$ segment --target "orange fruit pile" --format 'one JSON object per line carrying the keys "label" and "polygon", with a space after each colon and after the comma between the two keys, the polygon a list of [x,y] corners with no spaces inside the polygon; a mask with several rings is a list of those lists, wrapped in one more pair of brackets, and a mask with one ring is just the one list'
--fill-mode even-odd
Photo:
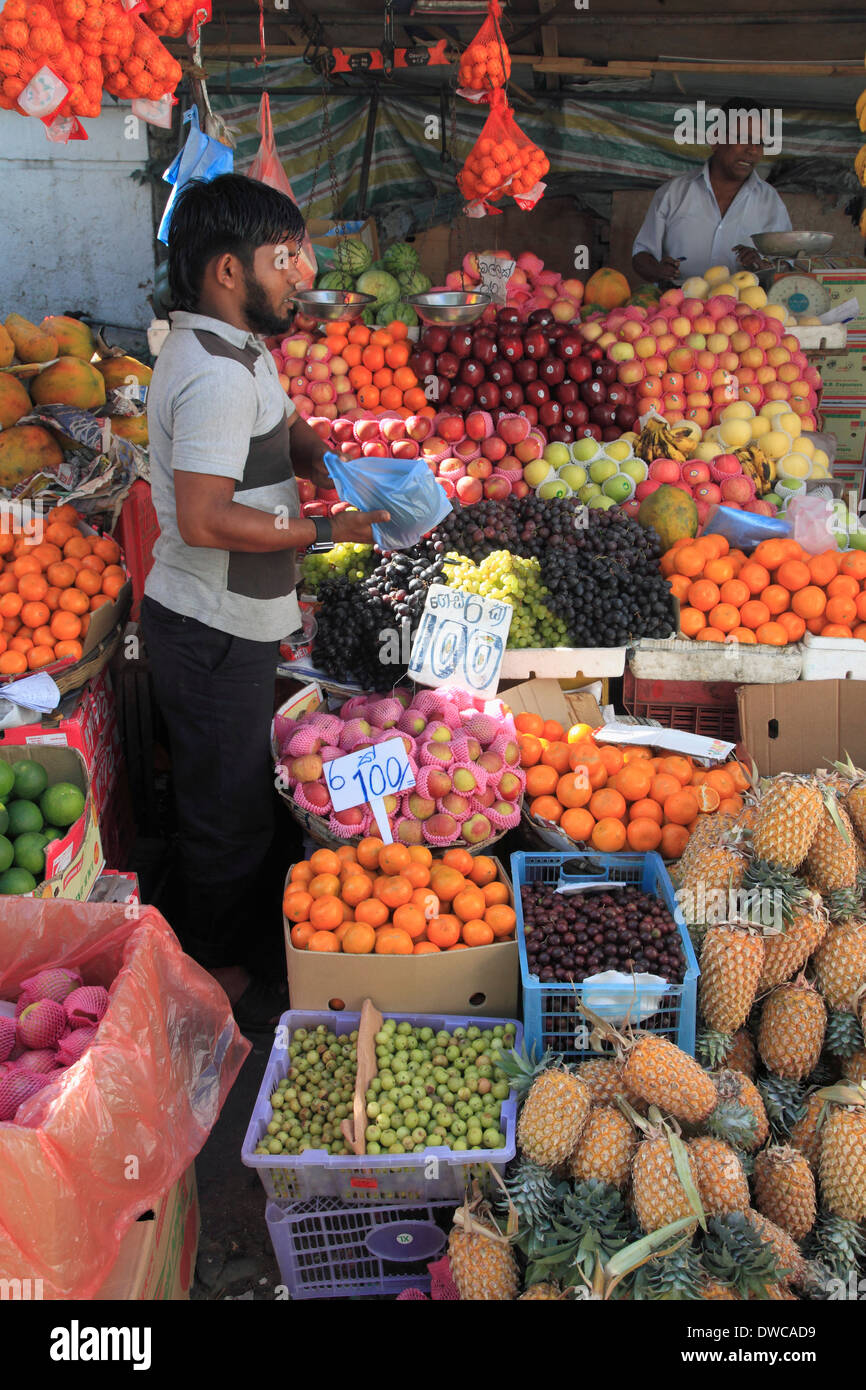
{"label": "orange fruit pile", "polygon": [[586,725],[576,726],[567,732],[555,721],[544,721],[537,714],[522,713],[515,716],[530,815],[557,825],[568,838],[605,853],[658,851],[667,859],[679,858],[701,814],[717,811],[735,814],[741,809],[749,780],[742,766],[735,759],[710,770],[697,766],[690,757],[653,752],[650,748],[597,743]]}
{"label": "orange fruit pile", "polygon": [[452,848],[437,858],[424,846],[385,845],[378,837],[365,837],[355,846],[316,850],[308,861],[293,865],[283,899],[283,913],[291,924],[291,944],[299,950],[369,954],[421,955],[493,944],[514,938],[516,917],[495,860]]}
{"label": "orange fruit pile", "polygon": [[495,139],[482,135],[476,143],[457,178],[462,194],[470,201],[481,198],[494,202],[507,192],[517,195],[526,194],[542,180],[549,169],[549,162],[543,151],[531,141],[519,144],[512,138]]}
{"label": "orange fruit pile", "polygon": [[472,91],[484,91],[503,86],[511,74],[511,57],[505,44],[494,39],[489,42],[480,41],[477,37],[467,48],[461,56],[459,68],[458,85]]}
{"label": "orange fruit pile", "polygon": [[436,412],[429,404],[417,376],[408,364],[412,353],[412,346],[408,339],[408,326],[401,321],[395,321],[383,328],[374,329],[366,325],[333,321],[326,324],[326,341],[333,357],[341,358],[347,365],[346,375],[361,407],[394,411],[406,418],[414,414],[424,414],[433,419]]}
{"label": "orange fruit pile", "polygon": [[62,15],[51,5],[29,0],[8,0],[0,13],[0,108],[15,109],[17,100],[34,75],[43,67],[47,67],[66,84],[69,92],[60,109],[79,116],[94,117],[100,114],[102,90],[102,68],[98,58],[67,36],[61,24]]}
{"label": "orange fruit pile", "polygon": [[0,530],[0,676],[19,675],[65,658],[82,659],[82,641],[88,629],[91,614],[102,605],[113,601],[126,581],[119,545],[109,537],[83,536],[78,529],[79,515],[69,503],[50,510],[43,536],[14,535]]}
{"label": "orange fruit pile", "polygon": [[806,632],[830,638],[866,638],[866,552],[829,550],[810,556],[793,538],[763,540],[749,556],[729,546],[726,538],[710,534],[694,540],[680,540],[663,555],[660,566],[680,604],[680,635],[701,641],[759,643],[782,646],[799,641]]}

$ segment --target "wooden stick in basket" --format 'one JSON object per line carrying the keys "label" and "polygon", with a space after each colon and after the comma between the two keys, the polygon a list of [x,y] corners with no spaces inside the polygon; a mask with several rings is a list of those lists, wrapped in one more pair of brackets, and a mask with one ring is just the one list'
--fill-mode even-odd
{"label": "wooden stick in basket", "polygon": [[383,1024],[383,1016],[368,998],[363,1004],[360,1015],[357,1044],[357,1066],[352,1119],[341,1120],[341,1130],[347,1142],[355,1154],[362,1155],[366,1152],[365,1132],[367,1123],[366,1114],[366,1094],[371,1080],[377,1075],[378,1067],[375,1039]]}

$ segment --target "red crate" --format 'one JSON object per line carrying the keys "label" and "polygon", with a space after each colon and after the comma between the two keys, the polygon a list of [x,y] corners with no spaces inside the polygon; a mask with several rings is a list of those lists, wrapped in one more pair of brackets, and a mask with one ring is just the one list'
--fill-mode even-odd
{"label": "red crate", "polygon": [[160,533],[156,512],[153,505],[150,484],[138,479],[132,486],[122,506],[113,536],[124,552],[127,568],[133,585],[133,600],[130,617],[137,620],[146,578],[153,563],[153,547]]}
{"label": "red crate", "polygon": [[736,693],[737,685],[731,682],[690,682],[635,678],[627,666],[623,678],[623,701],[628,712],[636,717],[656,720],[666,728],[734,741],[740,738]]}

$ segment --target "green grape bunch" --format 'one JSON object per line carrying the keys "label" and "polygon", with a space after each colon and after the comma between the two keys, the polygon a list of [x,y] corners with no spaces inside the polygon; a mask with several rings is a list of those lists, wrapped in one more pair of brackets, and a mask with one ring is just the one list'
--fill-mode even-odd
{"label": "green grape bunch", "polygon": [[507,550],[493,551],[477,564],[465,556],[449,553],[446,557],[443,570],[446,585],[508,604],[514,610],[507,643],[509,648],[553,647],[567,645],[568,625],[553,613],[545,602],[550,592],[541,579],[541,568],[538,560],[515,555]]}
{"label": "green grape bunch", "polygon": [[304,586],[307,592],[317,593],[320,585],[324,580],[341,575],[351,582],[360,583],[367,579],[376,563],[372,545],[357,543],[341,543],[324,552],[310,551],[304,556],[301,567]]}

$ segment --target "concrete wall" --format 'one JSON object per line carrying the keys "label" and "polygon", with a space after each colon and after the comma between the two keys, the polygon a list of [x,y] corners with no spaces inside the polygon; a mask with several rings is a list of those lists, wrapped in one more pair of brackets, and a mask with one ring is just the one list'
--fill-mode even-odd
{"label": "concrete wall", "polygon": [[[105,106],[99,119],[86,122],[89,139],[64,145],[49,142],[41,122],[0,110],[0,198],[0,319],[14,310],[37,322],[49,313],[85,312],[98,322],[142,330],[153,316],[147,301],[154,270],[153,230],[150,186],[135,182],[129,174],[145,165],[148,156],[146,123],[130,118],[129,107]],[[109,330],[110,339],[123,336]]]}

